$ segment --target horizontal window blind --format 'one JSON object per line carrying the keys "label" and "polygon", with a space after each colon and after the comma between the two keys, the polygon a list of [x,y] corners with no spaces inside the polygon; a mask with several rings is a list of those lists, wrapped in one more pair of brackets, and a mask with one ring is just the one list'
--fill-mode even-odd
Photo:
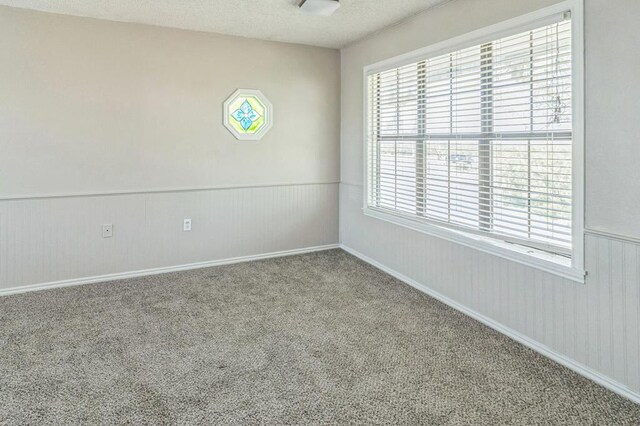
{"label": "horizontal window blind", "polygon": [[572,103],[571,24],[569,15],[562,15],[557,22],[511,36],[384,71],[368,75],[367,112],[367,203],[369,208],[486,235],[569,256],[572,243]]}

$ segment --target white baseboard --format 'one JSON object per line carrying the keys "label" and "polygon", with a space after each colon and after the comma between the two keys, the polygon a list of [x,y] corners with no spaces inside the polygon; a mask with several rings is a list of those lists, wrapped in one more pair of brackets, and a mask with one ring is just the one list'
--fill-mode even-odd
{"label": "white baseboard", "polygon": [[588,367],[554,351],[546,346],[467,307],[394,270],[359,252],[347,246],[339,244],[318,246],[224,259],[165,267],[73,279],[9,288],[0,290],[0,296],[57,288],[88,284],[181,271],[273,258],[322,251],[331,249],[340,248],[426,294],[471,317],[499,332],[549,358],[585,377],[640,405],[640,395],[622,384]]}
{"label": "white baseboard", "polygon": [[640,395],[622,384],[588,367],[554,351],[550,348],[465,306],[418,282],[341,243],[342,249],[407,284],[457,310],[541,354],[612,391],[640,405]]}
{"label": "white baseboard", "polygon": [[103,282],[138,277],[161,274],[171,272],[190,270],[214,266],[231,264],[243,262],[302,254],[339,248],[340,244],[332,244],[328,245],[318,246],[275,252],[210,261],[156,268],[134,271],[79,278],[22,286],[4,289],[0,289],[0,297],[8,295],[42,290]]}

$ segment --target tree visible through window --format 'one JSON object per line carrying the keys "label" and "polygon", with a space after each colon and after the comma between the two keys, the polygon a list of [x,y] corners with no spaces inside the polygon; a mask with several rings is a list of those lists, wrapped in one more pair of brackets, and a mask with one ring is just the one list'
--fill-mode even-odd
{"label": "tree visible through window", "polygon": [[571,251],[572,183],[572,112],[571,21],[565,19],[547,26],[368,76],[368,177],[367,200],[369,207],[417,219],[442,223],[448,226],[498,237],[505,240],[568,255]]}

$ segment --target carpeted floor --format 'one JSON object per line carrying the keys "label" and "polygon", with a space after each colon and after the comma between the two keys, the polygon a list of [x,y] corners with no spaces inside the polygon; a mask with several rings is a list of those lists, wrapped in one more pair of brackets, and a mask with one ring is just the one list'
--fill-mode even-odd
{"label": "carpeted floor", "polygon": [[640,425],[640,407],[610,392],[392,278],[338,249],[333,251],[5,297],[0,298],[0,424],[8,424],[400,424],[455,425],[470,424],[567,424]]}

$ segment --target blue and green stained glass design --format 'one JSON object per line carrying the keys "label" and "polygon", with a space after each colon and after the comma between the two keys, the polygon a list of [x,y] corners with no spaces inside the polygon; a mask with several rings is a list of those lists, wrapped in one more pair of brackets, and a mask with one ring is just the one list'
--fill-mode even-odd
{"label": "blue and green stained glass design", "polygon": [[231,103],[228,108],[229,114],[229,123],[238,133],[245,134],[255,134],[265,125],[265,107],[257,97],[253,96],[240,96]]}
{"label": "blue and green stained glass design", "polygon": [[224,125],[238,140],[260,140],[270,129],[273,123],[273,118],[272,105],[263,93],[255,89],[237,89],[224,103],[224,113],[223,117]]}

